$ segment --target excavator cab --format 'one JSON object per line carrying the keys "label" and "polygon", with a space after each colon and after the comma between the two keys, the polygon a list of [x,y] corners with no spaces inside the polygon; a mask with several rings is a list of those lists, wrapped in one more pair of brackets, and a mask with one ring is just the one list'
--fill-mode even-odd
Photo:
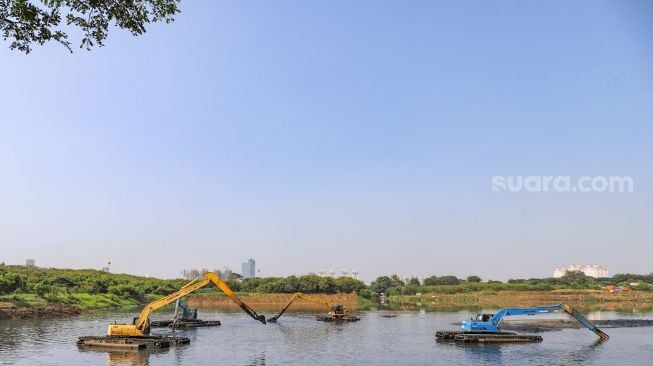
{"label": "excavator cab", "polygon": [[471,319],[471,320],[476,321],[487,322],[495,315],[493,314],[477,314],[476,317]]}
{"label": "excavator cab", "polygon": [[323,321],[336,321],[334,320],[355,321],[360,320],[360,318],[349,315],[349,310],[340,304],[332,305],[327,302],[321,301],[299,292],[297,292],[292,296],[290,300],[281,310],[278,314],[267,320],[270,322],[276,322],[278,318],[282,316],[284,313],[296,299],[301,298],[308,301],[325,306],[328,310],[327,315],[320,315],[316,316],[316,320]]}
{"label": "excavator cab", "polygon": [[197,320],[197,309],[195,308],[188,310],[189,314],[188,318],[191,320]]}
{"label": "excavator cab", "polygon": [[343,305],[338,305],[340,304],[332,306],[332,315],[337,317],[341,317],[347,315],[348,311],[345,309]]}

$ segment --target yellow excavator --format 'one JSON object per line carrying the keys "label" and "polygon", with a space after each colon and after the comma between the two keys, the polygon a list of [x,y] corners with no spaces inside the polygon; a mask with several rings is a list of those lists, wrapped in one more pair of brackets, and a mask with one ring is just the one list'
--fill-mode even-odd
{"label": "yellow excavator", "polygon": [[221,290],[244,311],[253,318],[265,324],[266,320],[264,315],[259,315],[251,308],[236,296],[226,283],[221,280],[215,273],[210,272],[203,274],[204,279],[201,277],[196,278],[177,291],[160,299],[154,301],[146,305],[137,318],[134,319],[132,324],[110,324],[107,332],[108,336],[131,337],[145,337],[149,335],[150,331],[150,327],[149,314],[154,311],[186,295],[203,287],[212,282]]}
{"label": "yellow excavator", "polygon": [[349,310],[342,305],[332,305],[327,302],[316,299],[300,292],[297,292],[292,296],[290,300],[281,310],[278,314],[268,319],[268,322],[276,322],[278,318],[280,318],[295,300],[299,298],[324,306],[328,309],[327,315],[318,315],[315,319],[322,321],[355,321],[360,320],[360,318],[349,315]]}

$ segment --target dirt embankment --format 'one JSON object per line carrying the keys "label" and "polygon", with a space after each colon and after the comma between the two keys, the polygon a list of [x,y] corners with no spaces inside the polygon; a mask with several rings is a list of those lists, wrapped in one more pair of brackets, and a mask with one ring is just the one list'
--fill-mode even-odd
{"label": "dirt embankment", "polygon": [[[256,309],[272,310],[277,310],[287,304],[293,294],[250,294],[248,295],[239,295],[239,298],[247,304]],[[238,309],[238,307],[232,300],[227,297],[205,294],[200,295],[195,295],[190,297],[187,302],[190,307],[199,308],[229,308]],[[356,309],[357,299],[356,294],[310,294],[311,297],[319,301],[331,304],[341,304],[351,309]],[[297,299],[292,305],[292,309],[299,310],[305,309],[308,310],[325,308],[321,305],[301,299]]]}
{"label": "dirt embankment", "polygon": [[582,309],[603,310],[611,311],[625,308],[647,310],[653,308],[653,295],[649,292],[634,291],[617,294],[604,291],[578,290],[565,290],[563,291],[488,291],[452,294],[430,293],[419,296],[395,296],[389,298],[390,302],[409,307],[416,305],[434,308],[467,307],[482,308],[525,307],[557,303],[566,303],[576,308]]}
{"label": "dirt embankment", "polygon": [[49,317],[64,316],[79,315],[82,311],[77,307],[72,305],[62,304],[49,304],[39,307],[1,308],[0,310],[0,319],[36,318],[37,317]]}

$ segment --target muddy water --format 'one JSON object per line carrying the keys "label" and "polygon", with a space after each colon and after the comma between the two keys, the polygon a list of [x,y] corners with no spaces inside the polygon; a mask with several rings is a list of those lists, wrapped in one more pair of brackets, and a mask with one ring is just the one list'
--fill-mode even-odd
{"label": "muddy water", "polygon": [[[53,319],[0,320],[0,364],[5,365],[345,365],[608,365],[653,365],[653,327],[607,329],[612,339],[604,343],[597,343],[594,334],[584,329],[571,329],[542,333],[543,343],[512,345],[470,346],[436,343],[434,337],[435,330],[456,328],[453,324],[472,315],[469,311],[447,312],[398,312],[396,317],[383,317],[384,312],[371,311],[358,313],[363,318],[360,322],[340,324],[316,322],[311,314],[293,313],[286,315],[276,324],[261,325],[241,313],[200,309],[200,317],[206,320],[221,320],[223,325],[215,328],[201,328],[177,333],[191,338],[191,345],[158,352],[123,352],[91,351],[78,348],[75,344],[77,337],[83,335],[102,335],[111,321],[127,322],[133,313],[105,313]],[[589,314],[594,319],[624,318],[623,314],[606,312]],[[164,320],[171,314],[159,313],[154,318]],[[653,314],[638,314],[630,317],[653,318]],[[552,319],[565,317],[553,314]],[[156,329],[157,334],[169,332]]]}

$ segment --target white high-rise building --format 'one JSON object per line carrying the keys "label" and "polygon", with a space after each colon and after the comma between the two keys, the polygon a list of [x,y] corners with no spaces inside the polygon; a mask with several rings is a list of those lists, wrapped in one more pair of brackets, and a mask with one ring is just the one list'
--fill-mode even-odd
{"label": "white high-rise building", "polygon": [[605,278],[609,277],[609,273],[608,268],[603,266],[599,265],[592,264],[588,265],[572,264],[567,267],[559,267],[554,269],[553,274],[553,278],[559,278],[564,276],[568,272],[581,272],[590,277],[599,278]]}
{"label": "white high-rise building", "polygon": [[553,276],[555,278],[559,278],[564,276],[567,272],[567,268],[563,267],[558,267],[554,269]]}

